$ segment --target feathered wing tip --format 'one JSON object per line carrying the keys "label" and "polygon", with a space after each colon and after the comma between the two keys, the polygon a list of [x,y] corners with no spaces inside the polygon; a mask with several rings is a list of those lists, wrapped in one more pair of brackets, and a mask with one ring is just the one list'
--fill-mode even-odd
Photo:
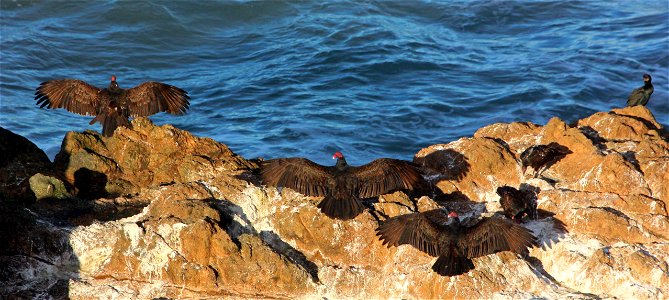
{"label": "feathered wing tip", "polygon": [[472,260],[464,256],[454,255],[440,255],[432,267],[432,270],[439,274],[443,276],[454,276],[464,274],[475,268]]}
{"label": "feathered wing tip", "polygon": [[528,255],[530,248],[537,247],[539,246],[539,241],[530,230],[522,226],[516,224],[512,224],[514,225],[509,231],[505,233],[510,252],[511,251],[524,256]]}
{"label": "feathered wing tip", "polygon": [[356,198],[357,197],[352,196],[340,199],[337,199],[330,195],[327,195],[317,206],[323,214],[331,218],[343,220],[347,220],[352,219],[363,212],[365,208],[361,201]]}
{"label": "feathered wing tip", "polygon": [[573,153],[569,148],[560,144],[556,142],[552,142],[548,144],[548,146],[552,151],[553,153],[551,154],[556,155],[561,155],[565,156]]}
{"label": "feathered wing tip", "polygon": [[393,246],[399,246],[401,238],[403,235],[405,227],[400,217],[395,217],[387,219],[377,227],[375,231],[377,236],[384,246],[390,247]]}

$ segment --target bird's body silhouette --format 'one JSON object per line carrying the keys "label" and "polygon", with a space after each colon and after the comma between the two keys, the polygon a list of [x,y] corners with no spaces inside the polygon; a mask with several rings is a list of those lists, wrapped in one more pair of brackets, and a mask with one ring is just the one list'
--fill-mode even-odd
{"label": "bird's body silhouette", "polygon": [[506,219],[485,217],[472,226],[463,225],[455,212],[448,213],[445,209],[435,209],[429,211],[402,215],[390,218],[383,222],[377,229],[377,234],[384,245],[393,246],[408,244],[427,254],[438,258],[431,268],[442,276],[454,276],[466,273],[475,268],[471,259],[503,251],[510,251],[520,254],[527,254],[529,247],[537,246],[537,241],[533,234],[527,229]]}
{"label": "bird's body silhouette", "polygon": [[123,89],[119,87],[115,76],[112,76],[109,87],[101,89],[80,80],[72,79],[62,79],[43,82],[36,90],[35,99],[41,108],[46,107],[51,109],[62,108],[74,113],[95,117],[90,123],[100,122],[102,126],[102,132],[104,136],[112,136],[115,129],[120,126],[132,127],[129,121],[130,117],[148,116],[163,111],[173,114],[183,114],[188,108],[190,98],[184,90],[170,85],[158,82],[145,82],[131,89]]}
{"label": "bird's body silhouette", "polygon": [[535,170],[534,177],[539,176],[544,170],[549,168],[553,164],[563,158],[567,155],[573,153],[568,148],[555,142],[552,142],[546,145],[535,145],[527,148],[520,156],[524,174],[526,171],[527,167],[531,167]]}
{"label": "bird's body silhouette", "polygon": [[628,98],[627,102],[627,106],[632,106],[641,105],[645,106],[648,102],[651,96],[654,91],[654,88],[652,84],[652,77],[648,74],[643,74],[644,85],[636,89],[634,89]]}
{"label": "bird's body silhouette", "polygon": [[318,208],[329,217],[343,220],[352,219],[364,211],[364,206],[361,199],[374,197],[398,190],[412,190],[422,184],[423,180],[419,170],[409,162],[395,159],[384,158],[375,160],[368,164],[358,167],[348,165],[342,154],[338,152],[333,155],[333,159],[338,160],[335,166],[323,166],[303,158],[283,158],[268,160],[261,165],[261,176],[264,183],[273,186],[290,188],[300,193],[310,196],[321,196],[325,198],[318,204]]}
{"label": "bird's body silhouette", "polygon": [[536,210],[536,203],[534,197],[535,195],[533,191],[519,190],[510,186],[497,187],[496,193],[500,196],[500,203],[506,217],[517,222],[521,222],[522,218],[527,215],[531,218],[536,218],[537,213]]}

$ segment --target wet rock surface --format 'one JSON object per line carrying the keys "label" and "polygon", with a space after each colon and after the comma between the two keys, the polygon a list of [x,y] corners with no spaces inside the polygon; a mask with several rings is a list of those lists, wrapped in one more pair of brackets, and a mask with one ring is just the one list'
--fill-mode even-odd
{"label": "wet rock surface", "polygon": [[[482,128],[473,136],[419,150],[414,158],[434,187],[428,196],[398,192],[365,201],[369,210],[349,221],[333,220],[320,213],[316,205],[321,198],[307,197],[292,190],[263,186],[257,182],[257,163],[234,154],[226,146],[206,138],[199,138],[169,126],[155,126],[145,119],[133,120],[134,129],[119,128],[113,137],[105,138],[94,132],[68,133],[56,159],[53,177],[62,179],[69,196],[41,198],[31,203],[15,202],[11,193],[2,201],[2,259],[0,287],[4,294],[20,298],[30,297],[88,299],[130,298],[302,298],[306,297],[347,298],[475,298],[590,297],[661,298],[669,296],[669,216],[666,205],[669,200],[669,141],[647,108],[638,106],[593,115],[570,125],[555,117],[543,126],[527,123],[493,124]],[[522,221],[539,239],[541,247],[531,249],[528,258],[505,252],[474,259],[476,269],[461,276],[443,277],[430,270],[435,259],[409,246],[387,248],[376,238],[374,230],[384,218],[443,206],[471,220],[501,211],[495,188],[506,185],[537,191],[538,219]],[[537,178],[522,172],[519,156],[529,146],[556,142],[574,152],[553,164]]]}

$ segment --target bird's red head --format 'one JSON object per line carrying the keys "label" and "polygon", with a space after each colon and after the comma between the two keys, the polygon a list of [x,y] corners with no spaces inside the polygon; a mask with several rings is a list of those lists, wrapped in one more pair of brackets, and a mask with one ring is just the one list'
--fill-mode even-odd
{"label": "bird's red head", "polygon": [[114,82],[116,81],[116,76],[114,75],[111,76],[111,81]]}
{"label": "bird's red head", "polygon": [[458,214],[454,211],[453,211],[449,213],[448,216],[450,218],[457,218],[458,216]]}
{"label": "bird's red head", "polygon": [[334,153],[332,157],[332,159],[343,159],[344,157],[342,153],[338,151]]}

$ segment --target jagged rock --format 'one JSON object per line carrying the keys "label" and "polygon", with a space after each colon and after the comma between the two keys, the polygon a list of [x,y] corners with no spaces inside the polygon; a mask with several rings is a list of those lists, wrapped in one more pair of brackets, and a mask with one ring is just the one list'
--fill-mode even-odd
{"label": "jagged rock", "polygon": [[[125,289],[124,294],[139,298],[143,295],[159,295],[169,297],[195,297],[199,295],[218,296],[235,295],[239,296],[280,295],[291,297],[313,292],[315,285],[308,270],[292,261],[268,244],[256,233],[240,232],[232,211],[225,212],[223,202],[210,199],[182,199],[161,199],[153,201],[141,214],[125,219],[76,229],[71,240],[74,253],[78,256],[81,272],[78,276],[95,280],[99,279],[116,284]],[[164,282],[167,286],[158,288],[150,285],[139,288],[132,288],[132,282]],[[95,241],[90,243],[92,237]]]}
{"label": "jagged rock", "polygon": [[78,267],[77,258],[70,249],[67,230],[53,225],[47,221],[41,220],[22,205],[0,201],[0,290],[3,298],[10,299],[33,299],[37,298],[46,299],[60,299],[67,298],[68,292],[68,278],[75,276]]}
{"label": "jagged rock", "polygon": [[30,191],[28,179],[35,174],[40,172],[47,173],[51,172],[53,168],[52,164],[45,153],[29,140],[0,127],[0,201],[5,200],[29,200],[35,198],[34,194]]}
{"label": "jagged rock", "polygon": [[[279,190],[259,184],[253,173],[257,166],[210,139],[197,138],[170,126],[157,127],[142,119],[134,120],[134,130],[122,128],[107,140],[94,133],[68,133],[57,162],[77,191],[91,199],[85,211],[75,210],[68,212],[69,225],[59,227],[48,221],[58,215],[45,208],[23,212],[33,233],[43,227],[57,234],[55,248],[33,257],[27,254],[29,240],[16,238],[5,258],[14,261],[3,274],[40,274],[14,277],[2,288],[19,297],[35,297],[37,289],[54,291],[52,295],[67,295],[73,299],[131,298],[148,299],[157,297],[180,298],[436,298],[665,298],[669,293],[669,215],[667,211],[669,146],[664,133],[647,109],[640,106],[596,114],[570,125],[555,117],[544,126],[527,123],[493,124],[480,129],[473,137],[428,147],[418,152],[413,160],[426,172],[428,180],[436,185],[435,198],[411,196],[401,192],[381,196],[377,201],[366,201],[369,209],[350,221],[333,220],[321,214],[316,206],[321,198],[307,197],[287,188]],[[462,276],[442,277],[430,270],[435,259],[409,246],[386,248],[373,231],[384,218],[443,206],[473,220],[480,215],[490,215],[500,210],[496,188],[503,185],[538,190],[539,218],[522,223],[536,234],[542,247],[534,248],[526,258],[506,252],[475,259],[476,269]],[[538,179],[522,175],[518,155],[530,145],[558,142],[573,152],[547,169]],[[22,257],[29,257],[33,265],[18,264]],[[77,185],[77,176],[94,180]],[[97,189],[81,189],[92,182]],[[95,180],[104,175],[104,184]]]}
{"label": "jagged rock", "polygon": [[634,141],[638,142],[644,139],[645,134],[654,134],[649,131],[657,131],[661,126],[654,118],[648,109],[642,106],[611,110],[613,111],[607,113],[599,112],[587,118],[580,120],[576,123],[578,128],[589,128],[597,133],[599,138],[609,141]]}
{"label": "jagged rock", "polygon": [[169,125],[155,126],[146,118],[137,118],[132,121],[133,129],[123,128],[116,132],[112,137],[106,138],[96,132],[88,131],[83,133],[69,132],[64,139],[61,150],[56,156],[55,164],[64,174],[69,183],[81,190],[98,197],[103,196],[87,190],[91,185],[90,180],[94,178],[94,185],[104,187],[97,189],[112,195],[122,195],[136,193],[143,187],[176,182],[191,182],[200,180],[209,181],[216,177],[223,181],[232,182],[229,186],[235,186],[236,175],[242,171],[254,167],[255,164],[233,153],[228,147],[209,138],[195,137],[186,131],[179,130]]}
{"label": "jagged rock", "polygon": [[474,133],[474,138],[481,138],[490,137],[499,139],[508,144],[512,152],[518,154],[522,153],[526,149],[534,145],[539,144],[539,139],[542,128],[541,126],[531,123],[525,122],[515,122],[511,123],[497,123],[482,127]]}

